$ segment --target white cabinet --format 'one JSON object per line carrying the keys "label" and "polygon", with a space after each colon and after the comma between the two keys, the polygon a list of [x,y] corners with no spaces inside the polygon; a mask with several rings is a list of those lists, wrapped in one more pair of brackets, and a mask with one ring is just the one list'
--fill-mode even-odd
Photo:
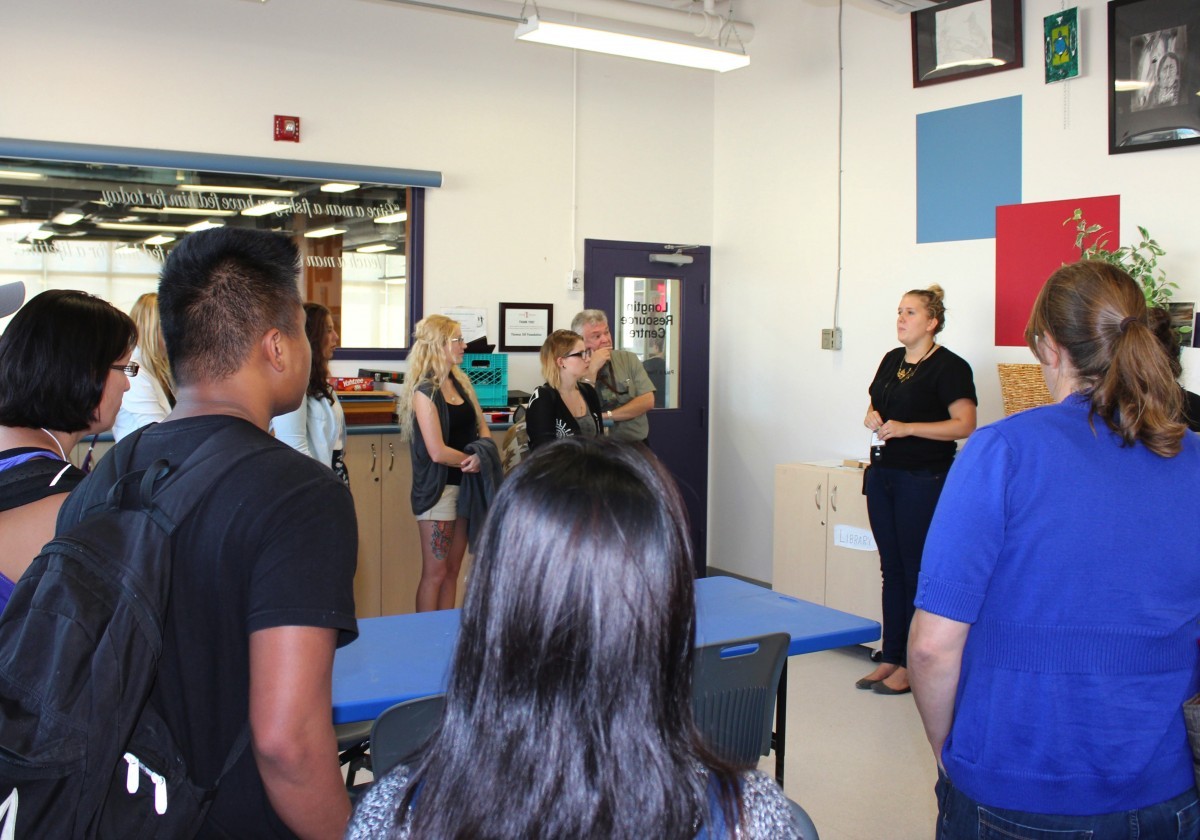
{"label": "white cabinet", "polygon": [[837,462],[776,465],[775,475],[774,540],[773,553],[773,589],[777,591],[881,622],[881,576],[878,555],[870,529],[865,497],[862,493],[863,473],[861,469],[842,466]]}

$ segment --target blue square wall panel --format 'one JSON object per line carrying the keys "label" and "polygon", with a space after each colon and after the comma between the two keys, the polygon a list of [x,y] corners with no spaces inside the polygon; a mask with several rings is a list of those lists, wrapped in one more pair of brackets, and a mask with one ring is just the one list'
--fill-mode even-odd
{"label": "blue square wall panel", "polygon": [[1016,96],[917,115],[917,243],[994,238],[996,227],[996,207],[1021,203],[1021,96]]}

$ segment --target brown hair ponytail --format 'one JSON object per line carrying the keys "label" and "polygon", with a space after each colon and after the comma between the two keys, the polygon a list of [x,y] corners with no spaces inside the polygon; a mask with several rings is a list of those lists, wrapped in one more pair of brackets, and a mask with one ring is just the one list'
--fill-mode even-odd
{"label": "brown hair ponytail", "polygon": [[1129,445],[1139,441],[1155,453],[1168,458],[1178,454],[1186,427],[1181,421],[1182,395],[1163,345],[1150,326],[1142,292],[1125,271],[1104,262],[1084,261],[1064,266],[1049,277],[1036,299],[1025,333],[1026,342],[1039,358],[1038,339],[1048,333],[1068,355],[1075,369],[1082,393],[1090,399],[1092,417],[1097,415]]}

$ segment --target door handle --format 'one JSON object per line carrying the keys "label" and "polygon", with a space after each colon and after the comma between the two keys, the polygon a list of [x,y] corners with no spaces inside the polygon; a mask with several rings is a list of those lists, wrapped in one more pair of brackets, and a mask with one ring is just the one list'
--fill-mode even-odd
{"label": "door handle", "polygon": [[836,502],[837,498],[837,493],[838,487],[835,485],[831,485],[830,496],[830,504],[832,512],[837,512]]}
{"label": "door handle", "polygon": [[394,443],[390,441],[388,445],[389,451],[389,455],[390,457],[388,471],[393,471],[394,466],[395,456]]}
{"label": "door handle", "polygon": [[377,460],[377,452],[375,444],[372,442],[370,446],[372,458],[370,472],[374,474]]}
{"label": "door handle", "polygon": [[818,483],[815,490],[814,495],[814,501],[816,509],[819,511],[821,510],[821,495],[822,491],[823,483]]}

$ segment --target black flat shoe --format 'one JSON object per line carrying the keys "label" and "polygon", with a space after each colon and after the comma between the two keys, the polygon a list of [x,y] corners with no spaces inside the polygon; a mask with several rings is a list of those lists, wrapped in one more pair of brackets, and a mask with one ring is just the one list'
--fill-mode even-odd
{"label": "black flat shoe", "polygon": [[855,687],[860,690],[872,690],[875,685],[882,682],[882,680],[874,680],[867,677],[856,680]]}
{"label": "black flat shoe", "polygon": [[891,696],[894,695],[901,695],[911,693],[911,687],[897,690],[887,686],[882,680],[871,686],[871,690],[878,694]]}

